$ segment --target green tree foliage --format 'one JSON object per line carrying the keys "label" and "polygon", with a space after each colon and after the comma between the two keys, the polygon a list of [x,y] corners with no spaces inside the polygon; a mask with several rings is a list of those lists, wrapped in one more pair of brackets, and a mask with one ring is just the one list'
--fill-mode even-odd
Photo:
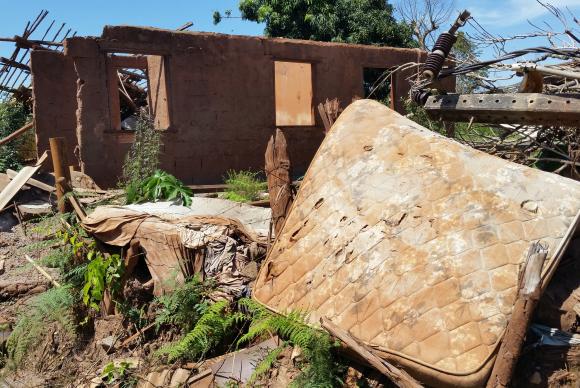
{"label": "green tree foliage", "polygon": [[[417,47],[412,38],[412,31],[407,24],[395,20],[393,13],[393,6],[384,0],[240,0],[239,7],[242,19],[266,24],[265,35],[272,37],[282,37],[300,39],[402,47]],[[219,12],[214,12],[214,23],[219,23],[223,17]],[[225,18],[231,17],[226,13]]]}
{"label": "green tree foliage", "polygon": [[[8,101],[6,102],[0,103],[0,138],[4,138],[23,126],[30,120],[30,113],[24,104],[13,101]],[[4,172],[5,170],[9,168],[17,170],[21,168],[21,157],[19,151],[19,147],[23,142],[24,139],[21,137],[10,142],[0,147],[0,171]]]}

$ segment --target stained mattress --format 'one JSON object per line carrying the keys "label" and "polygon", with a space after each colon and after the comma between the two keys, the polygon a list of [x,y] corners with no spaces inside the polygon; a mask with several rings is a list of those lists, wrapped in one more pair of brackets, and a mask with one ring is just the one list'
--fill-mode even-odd
{"label": "stained mattress", "polygon": [[580,208],[580,182],[505,161],[462,145],[428,130],[374,101],[360,100],[348,106],[334,125],[319,149],[305,177],[284,227],[274,244],[254,288],[254,298],[275,312],[283,313],[293,310],[308,310],[310,323],[315,326],[321,316],[326,317],[372,348],[382,357],[398,364],[425,383],[436,386],[479,386],[485,383],[513,307],[519,268],[524,261],[531,242],[540,240],[549,246],[548,259],[543,270],[544,286],[552,274],[571,234],[576,227]]}

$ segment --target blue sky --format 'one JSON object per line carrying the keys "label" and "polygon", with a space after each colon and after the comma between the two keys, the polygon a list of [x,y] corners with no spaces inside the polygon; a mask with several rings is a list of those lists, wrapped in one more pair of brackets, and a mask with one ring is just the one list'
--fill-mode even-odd
{"label": "blue sky", "polygon": [[[238,0],[185,0],[163,1],[143,0],[138,2],[102,0],[98,1],[87,1],[57,0],[50,1],[30,0],[27,2],[5,1],[0,16],[0,36],[5,37],[21,34],[27,20],[33,19],[42,8],[49,10],[47,21],[55,20],[60,23],[65,22],[81,35],[100,35],[104,25],[140,25],[174,29],[189,21],[194,21],[194,26],[190,30],[201,31],[210,31],[246,35],[261,35],[264,26],[255,23],[236,19],[225,20],[217,26],[213,25],[212,13],[216,10],[232,9],[236,16]],[[528,20],[538,24],[547,21],[556,28],[560,28],[558,21],[534,0],[456,0],[455,6],[458,11],[465,8],[469,9],[474,17],[492,33],[502,35],[509,35],[528,32],[533,28],[528,24]],[[552,0],[552,3],[561,8],[567,8],[580,17],[580,0]],[[0,42],[0,55],[9,56],[13,49],[13,44]],[[538,41],[519,41],[509,46],[511,50],[534,44],[545,43]],[[492,50],[484,50],[484,57],[493,56]],[[39,29],[46,28],[46,24]]]}

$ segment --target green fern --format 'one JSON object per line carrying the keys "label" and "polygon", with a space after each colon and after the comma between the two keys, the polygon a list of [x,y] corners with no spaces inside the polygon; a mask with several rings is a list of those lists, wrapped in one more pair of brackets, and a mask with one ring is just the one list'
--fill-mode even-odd
{"label": "green fern", "polygon": [[279,356],[282,352],[284,350],[284,346],[280,346],[270,351],[259,364],[255,367],[254,371],[246,383],[248,387],[252,387],[258,380],[265,376],[268,372],[274,365]]}
{"label": "green fern", "polygon": [[194,328],[182,339],[176,343],[168,345],[160,350],[159,354],[168,356],[168,360],[172,362],[179,359],[190,360],[202,358],[206,353],[221,343],[229,334],[230,329],[236,324],[245,320],[245,315],[240,312],[230,312],[228,302],[226,301],[219,301],[208,307],[205,312],[196,323]]}
{"label": "green fern", "polygon": [[209,305],[204,299],[207,297],[212,289],[212,285],[206,281],[202,281],[198,274],[177,288],[171,293],[157,297],[155,301],[160,307],[156,314],[155,323],[158,331],[162,325],[175,325],[187,332],[191,331],[199,319],[205,312]]}
{"label": "green fern", "polygon": [[298,311],[293,311],[284,316],[270,312],[265,307],[250,299],[242,298],[239,302],[241,308],[247,310],[251,316],[251,322],[247,333],[239,339],[238,344],[244,344],[267,335],[277,334],[288,341],[291,345],[301,347],[307,365],[301,372],[292,385],[302,387],[332,387],[343,384],[339,377],[342,368],[334,359],[332,351],[336,346],[328,333],[316,330],[308,326],[305,322],[308,314]]}
{"label": "green fern", "polygon": [[52,323],[58,323],[67,335],[72,335],[76,332],[75,318],[72,309],[76,301],[69,285],[51,289],[39,295],[32,299],[25,312],[21,314],[15,327],[7,341],[7,348],[10,359],[17,365],[22,361],[28,352],[35,344],[39,342],[47,327]]}

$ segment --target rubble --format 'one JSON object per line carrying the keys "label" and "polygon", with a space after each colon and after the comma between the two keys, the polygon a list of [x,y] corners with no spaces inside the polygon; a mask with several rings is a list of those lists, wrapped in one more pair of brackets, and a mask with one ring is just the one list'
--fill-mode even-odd
{"label": "rubble", "polygon": [[[33,107],[34,119],[0,140],[2,146],[35,129],[37,152],[22,169],[0,174],[0,336],[0,385],[182,387],[303,385],[305,377],[314,386],[437,387],[577,386],[580,379],[580,182],[562,176],[577,178],[579,97],[559,92],[577,89],[579,51],[575,47],[522,49],[485,62],[456,63],[448,56],[470,14],[464,11],[431,51],[216,34],[170,30],[125,26],[105,26],[101,37],[54,36],[63,42],[30,39],[48,12],[44,11],[18,36],[2,39],[18,46],[11,58],[0,57],[0,97],[11,95]],[[572,62],[545,66],[520,62],[501,68],[524,74],[517,92],[453,93],[457,77],[531,53],[568,58]],[[492,134],[478,143],[458,136],[452,122],[494,123]],[[429,117],[437,119],[447,138],[411,120],[402,98],[407,95]],[[237,173],[252,177],[249,197],[234,195],[230,178]],[[142,122],[160,140],[136,153],[126,153],[128,143],[139,151]],[[376,101],[361,98],[368,88],[386,91],[391,109]],[[151,170],[172,179],[148,183],[152,173],[131,158],[153,161]],[[538,162],[560,163],[552,173],[528,166]],[[382,74],[370,83],[365,74],[369,71]],[[18,89],[5,83],[17,73]],[[257,79],[255,68],[272,68]],[[230,87],[213,93],[225,78]],[[149,195],[129,195],[137,186]],[[200,65],[190,69],[192,52]],[[541,4],[563,21],[555,8]],[[561,35],[578,40],[569,29]],[[309,167],[303,180],[292,181]],[[336,83],[337,75],[351,81]]]}

